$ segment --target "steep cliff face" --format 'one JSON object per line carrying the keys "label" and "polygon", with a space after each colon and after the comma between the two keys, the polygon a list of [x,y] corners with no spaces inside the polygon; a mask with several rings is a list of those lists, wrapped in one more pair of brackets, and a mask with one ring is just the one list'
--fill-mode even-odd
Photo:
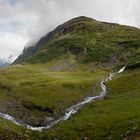
{"label": "steep cliff face", "polygon": [[140,30],[136,28],[116,24],[97,21],[93,19],[85,17],[79,17],[71,20],[59,26],[53,31],[49,33],[45,36],[35,45],[24,49],[22,55],[19,56],[17,60],[15,60],[14,64],[23,63],[45,63],[52,60],[56,60],[68,54],[75,55],[75,60],[79,63],[88,63],[92,62],[101,63],[110,63],[113,65],[120,65],[139,62],[140,58]]}

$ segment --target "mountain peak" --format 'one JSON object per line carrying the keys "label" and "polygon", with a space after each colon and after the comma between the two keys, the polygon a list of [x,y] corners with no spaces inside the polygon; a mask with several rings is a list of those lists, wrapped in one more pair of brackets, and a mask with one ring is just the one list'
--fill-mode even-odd
{"label": "mountain peak", "polygon": [[73,22],[84,21],[91,21],[95,20],[89,17],[83,16],[78,16],[80,17],[76,17],[68,21],[68,22],[73,21]]}
{"label": "mountain peak", "polygon": [[[54,30],[49,33],[45,36],[41,38],[39,42],[35,45],[31,47],[24,49],[24,51],[20,57],[14,62],[17,63],[21,63],[25,62],[32,63],[44,63],[48,62],[52,60],[56,60],[62,58],[68,54],[76,56],[75,57],[77,62],[80,63],[88,63],[92,62],[101,63],[107,63],[107,65],[118,65],[118,62],[120,62],[119,66],[120,65],[124,65],[122,64],[133,62],[139,59],[139,54],[137,50],[139,48],[140,38],[140,30],[135,28],[122,25],[109,23],[105,22],[101,22],[84,16],[80,16],[72,19],[66,22],[59,26]],[[133,50],[133,55],[132,53]]]}

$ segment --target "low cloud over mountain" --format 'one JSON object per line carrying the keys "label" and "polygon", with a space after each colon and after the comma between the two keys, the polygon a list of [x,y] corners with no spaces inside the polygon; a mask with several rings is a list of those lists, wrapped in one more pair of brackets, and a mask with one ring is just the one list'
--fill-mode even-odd
{"label": "low cloud over mountain", "polygon": [[32,42],[36,41],[45,34],[51,30],[58,25],[71,18],[83,15],[91,17],[99,20],[124,24],[140,27],[140,17],[138,13],[140,13],[139,4],[140,6],[140,0],[120,0],[116,1],[108,0],[71,0],[72,1],[66,0],[23,0],[0,0],[0,56],[7,57],[12,53],[16,58],[20,54],[27,42]]}

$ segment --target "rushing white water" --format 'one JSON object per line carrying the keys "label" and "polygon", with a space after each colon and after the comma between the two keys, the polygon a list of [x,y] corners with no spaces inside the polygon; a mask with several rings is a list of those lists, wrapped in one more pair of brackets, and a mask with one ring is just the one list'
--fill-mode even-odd
{"label": "rushing white water", "polygon": [[49,125],[40,127],[34,127],[30,125],[18,122],[15,118],[7,114],[1,113],[0,111],[0,117],[2,117],[2,118],[10,121],[17,125],[22,126],[28,129],[36,131],[42,131],[43,129],[47,129],[51,128],[61,121],[64,121],[69,119],[73,114],[77,113],[78,110],[86,104],[94,101],[103,99],[105,96],[107,92],[107,88],[105,84],[104,83],[108,81],[112,80],[113,77],[117,74],[122,73],[125,69],[125,67],[121,68],[117,73],[111,73],[106,79],[101,81],[100,83],[101,89],[101,93],[100,91],[99,95],[95,96],[90,96],[84,99],[83,101],[76,104],[66,109],[64,116],[63,116],[56,120],[50,123]]}
{"label": "rushing white water", "polygon": [[127,67],[125,67],[121,68],[118,72],[118,73],[122,73],[125,69]]}

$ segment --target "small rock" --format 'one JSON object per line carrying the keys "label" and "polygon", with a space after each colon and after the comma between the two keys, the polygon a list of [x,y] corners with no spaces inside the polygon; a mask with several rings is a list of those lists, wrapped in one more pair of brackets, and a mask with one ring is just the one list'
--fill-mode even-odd
{"label": "small rock", "polygon": [[86,137],[84,137],[84,140],[88,140],[88,138]]}

